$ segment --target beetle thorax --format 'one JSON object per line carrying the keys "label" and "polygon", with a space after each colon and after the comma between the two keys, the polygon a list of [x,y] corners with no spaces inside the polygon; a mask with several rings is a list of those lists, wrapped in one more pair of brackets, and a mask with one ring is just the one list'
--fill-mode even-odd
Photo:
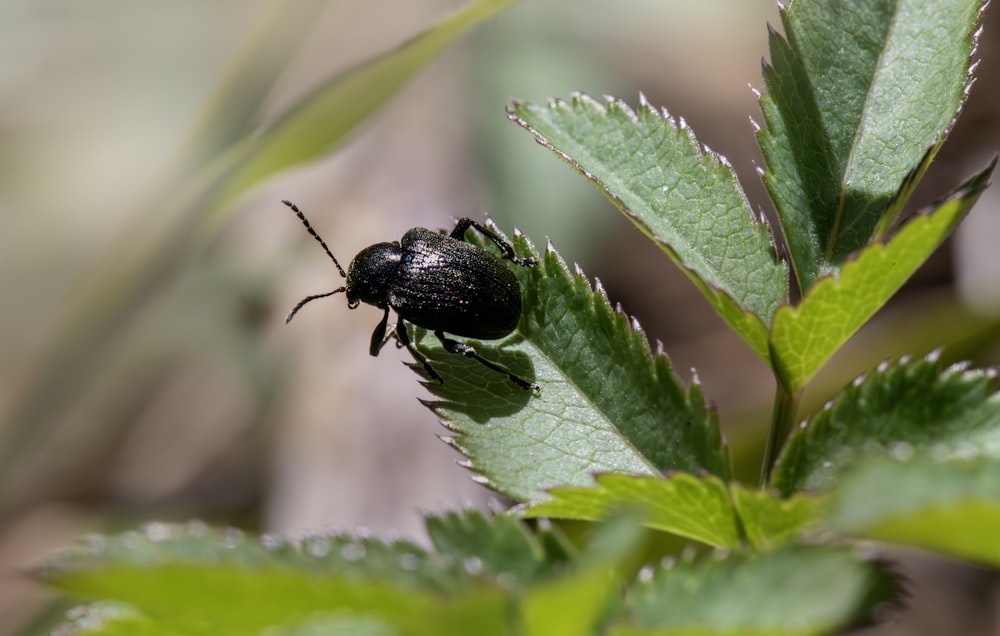
{"label": "beetle thorax", "polygon": [[399,242],[385,242],[372,245],[359,252],[349,265],[347,276],[347,296],[349,305],[353,307],[362,302],[382,308],[388,307],[388,292],[396,279],[401,257],[401,248]]}

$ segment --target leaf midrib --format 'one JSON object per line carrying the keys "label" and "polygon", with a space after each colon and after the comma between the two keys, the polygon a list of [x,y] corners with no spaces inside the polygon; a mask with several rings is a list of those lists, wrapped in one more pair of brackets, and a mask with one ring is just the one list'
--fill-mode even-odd
{"label": "leaf midrib", "polygon": [[883,44],[874,67],[874,71],[867,86],[866,97],[855,128],[851,147],[846,160],[838,191],[838,203],[834,221],[824,253],[824,259],[827,263],[831,263],[836,246],[841,235],[851,228],[840,228],[845,210],[845,203],[847,187],[855,170],[856,164],[854,160],[857,152],[861,145],[862,132],[866,129],[865,123],[872,104],[873,87],[877,85],[880,77],[884,74],[886,67],[883,61],[894,37],[900,9],[900,3],[896,1]]}
{"label": "leaf midrib", "polygon": [[[559,363],[542,348],[540,341],[533,338],[519,328],[518,332],[526,343],[530,343],[537,353],[546,359],[552,368],[560,370],[565,381],[573,387],[578,395],[583,396],[591,411],[600,415],[603,421],[607,423],[619,439],[640,458],[642,462],[649,470],[652,476],[662,475],[662,470],[654,465],[646,454],[640,451],[609,415],[605,409],[598,406],[591,396],[590,392],[585,390],[574,378],[565,371],[563,365]],[[563,448],[558,449],[565,452]]]}

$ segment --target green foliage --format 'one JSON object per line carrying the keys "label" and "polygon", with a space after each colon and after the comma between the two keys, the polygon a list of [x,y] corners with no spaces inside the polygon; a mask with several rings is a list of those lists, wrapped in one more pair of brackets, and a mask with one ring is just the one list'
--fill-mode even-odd
{"label": "green foliage", "polygon": [[545,487],[591,484],[594,471],[654,475],[669,470],[708,471],[726,480],[729,475],[728,456],[719,432],[716,414],[706,404],[698,385],[685,389],[662,353],[651,356],[647,338],[627,316],[613,309],[602,289],[593,290],[581,271],[571,273],[551,245],[541,257],[524,236],[516,236],[514,244],[518,254],[540,259],[536,267],[515,269],[525,291],[525,309],[518,331],[495,344],[477,343],[476,349],[545,387],[538,399],[473,361],[445,353],[432,335],[419,340],[445,382],[427,386],[439,399],[427,404],[458,436],[451,442],[469,458],[470,467],[494,489],[520,501],[533,502],[546,498]]}
{"label": "green foliage", "polygon": [[604,474],[596,476],[597,488],[561,487],[550,490],[555,500],[543,502],[527,509],[524,516],[596,520],[603,520],[630,509],[642,511],[645,515],[643,521],[646,526],[702,542],[711,546],[737,548],[740,543],[740,530],[724,483],[716,477],[697,478],[685,473],[676,473],[667,478],[641,477],[617,474]]}
{"label": "green foliage", "polygon": [[823,518],[825,498],[808,493],[798,493],[788,499],[783,499],[770,492],[750,489],[738,483],[733,483],[730,489],[734,505],[749,543],[754,549],[760,551],[789,542],[800,536],[807,535],[810,528]]}
{"label": "green foliage", "polygon": [[[956,119],[970,84],[980,0],[835,2],[798,0],[782,11],[783,36],[772,32],[762,105],[766,127],[758,136],[768,168],[762,172],[787,244],[780,250],[770,227],[752,212],[729,164],[700,145],[688,127],[642,100],[636,111],[614,98],[603,103],[582,95],[541,105],[512,102],[508,116],[594,184],[681,268],[730,327],[772,368],[777,388],[772,432],[759,490],[735,482],[716,414],[695,379],[685,387],[659,346],[653,351],[641,329],[579,271],[568,268],[550,243],[541,254],[525,236],[514,234],[517,254],[539,259],[534,268],[511,265],[523,288],[524,311],[516,331],[500,341],[474,343],[480,354],[539,384],[540,394],[528,392],[472,360],[446,353],[433,336],[416,329],[416,342],[446,382],[426,385],[435,397],[425,403],[443,423],[476,479],[520,504],[504,514],[455,513],[427,518],[430,547],[342,535],[315,535],[296,543],[192,526],[156,525],[114,537],[96,537],[52,560],[40,576],[64,590],[99,603],[79,612],[69,629],[92,634],[467,634],[826,634],[862,623],[903,596],[892,570],[859,554],[852,542],[873,540],[918,547],[1000,568],[1000,400],[993,371],[940,366],[934,356],[883,364],[854,382],[798,427],[801,389],[846,341],[887,302],[964,217],[990,180],[993,163],[921,214],[897,219]],[[299,138],[348,93],[363,92],[370,109],[465,28],[508,3],[472,2],[462,13],[470,22],[443,23],[391,54],[322,89],[268,129],[274,136],[233,173],[234,194],[272,170],[315,155],[338,140],[365,112],[352,112],[313,148]],[[588,539],[571,543],[548,518],[580,522]],[[667,536],[697,545],[656,565]],[[788,275],[796,276],[802,300],[790,299]]]}
{"label": "green foliage", "polygon": [[784,306],[776,313],[772,327],[771,343],[776,373],[790,392],[798,391],[833,355],[906,281],[949,234],[970,209],[987,183],[994,164],[959,188],[946,200],[913,218],[885,244],[874,243],[843,264],[837,276],[828,275],[816,281],[796,307]]}
{"label": "green foliage", "polygon": [[883,457],[867,458],[847,472],[835,494],[831,514],[832,526],[850,535],[876,540],[912,545],[1000,568],[1000,543],[997,532],[1000,527],[1000,465],[994,456],[966,460],[952,457],[948,459],[923,454],[911,457]]}
{"label": "green foliage", "polygon": [[933,453],[937,456],[986,456],[1000,460],[1000,398],[993,373],[954,367],[942,370],[932,357],[912,363],[885,364],[850,385],[818,414],[802,425],[789,440],[774,475],[774,486],[786,495],[802,490],[824,490],[835,484],[840,470],[862,456],[874,453]]}
{"label": "green foliage", "polygon": [[754,215],[727,161],[700,145],[682,120],[679,124],[643,100],[637,113],[617,99],[603,105],[581,94],[569,103],[554,100],[544,107],[515,102],[509,110],[510,117],[604,191],[618,208],[677,263],[724,319],[764,360],[768,358],[766,327],[780,302],[787,297],[787,266],[774,254],[772,234],[766,224]]}
{"label": "green foliage", "polygon": [[[97,606],[77,619],[77,627],[86,633],[112,633],[133,628],[154,633],[195,634],[245,634],[278,627],[285,633],[339,633],[362,627],[376,634],[503,633],[520,622],[520,602],[528,624],[544,625],[538,604],[552,602],[569,607],[580,592],[598,600],[610,597],[617,584],[607,569],[633,548],[637,535],[611,525],[572,561],[568,550],[552,549],[565,541],[548,530],[535,534],[509,516],[488,517],[473,512],[429,518],[427,526],[434,550],[424,550],[406,542],[390,543],[345,535],[313,535],[293,544],[271,536],[251,538],[236,530],[216,531],[196,522],[186,526],[152,524],[142,532],[129,532],[116,536],[91,536],[77,549],[54,558],[39,575],[52,584],[85,597],[111,599],[119,604]],[[588,624],[593,624],[601,604],[597,603]]]}
{"label": "green foliage", "polygon": [[[893,602],[896,585],[891,575],[841,549],[802,546],[781,549],[758,556],[734,556],[697,562],[686,560],[655,571],[649,581],[640,583],[629,594],[626,600],[639,627],[658,630],[656,634],[808,634],[827,633],[849,620],[858,618],[862,610],[878,603]],[[630,630],[618,633],[643,633]]]}
{"label": "green foliage", "polygon": [[940,146],[965,99],[976,20],[982,3],[965,0],[901,2],[882,0],[846,4],[835,0],[795,2],[781,15],[785,36],[770,32],[771,61],[763,74],[769,94],[760,98],[767,127],[759,135],[768,168],[763,179],[774,200],[788,242],[791,259],[802,290],[811,288],[822,274],[836,272],[847,257],[869,244],[905,176]]}
{"label": "green foliage", "polygon": [[253,147],[226,179],[221,196],[222,203],[228,202],[263,179],[281,170],[321,157],[338,144],[373,112],[396,93],[415,75],[473,27],[513,4],[519,0],[473,0],[392,51],[365,63],[324,84],[276,120],[260,137],[253,140]]}

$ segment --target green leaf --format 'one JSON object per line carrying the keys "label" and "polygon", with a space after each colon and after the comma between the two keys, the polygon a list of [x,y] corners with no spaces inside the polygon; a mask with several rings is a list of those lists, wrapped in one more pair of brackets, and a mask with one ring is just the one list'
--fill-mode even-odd
{"label": "green leaf", "polygon": [[229,178],[220,197],[221,204],[230,201],[263,179],[285,168],[317,158],[327,153],[428,64],[472,28],[513,4],[519,0],[472,0],[456,11],[388,53],[379,56],[327,82],[272,124],[253,143],[253,148],[238,169]]}
{"label": "green leaf", "polygon": [[[409,625],[429,623],[435,615],[469,628],[467,617],[486,607],[500,626],[506,620],[508,591],[498,588],[496,574],[480,565],[491,561],[486,554],[474,564],[469,556],[460,560],[449,554],[427,552],[405,541],[388,544],[374,539],[335,535],[312,535],[293,545],[274,537],[248,538],[237,530],[215,531],[195,522],[186,526],[152,524],[143,531],[108,537],[90,536],[79,549],[62,553],[50,561],[40,575],[49,583],[80,597],[124,602],[171,633],[198,634],[246,634],[271,626],[298,626],[307,618],[343,609],[408,633]],[[512,521],[507,519],[492,524],[473,521],[488,530],[479,543],[490,548],[497,537],[509,533]]]}
{"label": "green leaf", "polygon": [[[489,516],[474,511],[430,517],[426,525],[436,552],[426,552],[406,542],[389,543],[340,535],[312,535],[293,545],[272,536],[252,538],[232,529],[216,532],[195,521],[185,526],[153,523],[140,532],[88,537],[79,548],[54,557],[40,574],[48,582],[74,594],[104,601],[76,610],[66,633],[111,634],[210,634],[271,633],[292,636],[332,633],[400,634],[507,634],[516,623],[528,633],[545,633],[552,620],[583,627],[597,625],[620,590],[620,578],[612,574],[624,559],[633,555],[643,536],[636,519],[624,517],[598,528],[586,545],[577,553],[554,528],[543,524],[533,533],[521,521],[507,515]],[[554,606],[568,609],[585,597],[594,603],[586,612],[577,611],[571,622],[551,614]]]}
{"label": "green leaf", "polygon": [[824,499],[815,495],[800,493],[788,499],[783,499],[773,493],[747,488],[737,482],[730,485],[730,492],[745,534],[750,543],[756,550],[761,551],[787,543],[805,532],[809,527],[823,518]]}
{"label": "green leaf", "polygon": [[877,370],[851,384],[834,400],[793,434],[782,453],[773,476],[773,485],[786,496],[803,489],[822,490],[832,485],[843,468],[867,454],[929,452],[939,456],[979,456],[1000,457],[1000,395],[993,371],[969,370],[958,364],[942,371],[934,354],[922,360],[881,365]]}
{"label": "green leaf", "polygon": [[[868,613],[876,602],[892,601],[898,590],[888,575],[846,551],[815,547],[791,547],[753,557],[736,554],[700,561],[684,560],[670,567],[661,568],[629,590],[626,601],[634,626],[658,634],[742,635],[779,634],[825,634],[844,627]],[[612,634],[642,634],[640,630],[613,630]]]}
{"label": "green leaf", "polygon": [[318,577],[304,570],[278,569],[250,572],[244,567],[231,564],[165,565],[153,568],[110,566],[99,571],[68,575],[57,581],[60,587],[72,593],[110,598],[133,605],[159,624],[184,634],[245,634],[268,626],[294,623],[311,614],[328,610],[336,604],[392,622],[423,613],[433,600],[428,594],[398,588],[389,583],[378,581],[359,582],[340,576]]}
{"label": "green leaf", "polygon": [[521,631],[514,632],[534,636],[547,636],[552,634],[589,636],[600,632],[599,628],[605,621],[610,608],[619,601],[621,593],[621,577],[619,572],[628,558],[634,555],[644,536],[637,518],[630,515],[622,515],[596,528],[574,565],[574,570],[567,576],[533,585],[520,596]]}
{"label": "green leaf", "polygon": [[1000,567],[1000,461],[995,457],[966,461],[955,460],[941,461],[924,455],[902,460],[886,457],[863,461],[847,472],[833,496],[831,518],[834,527],[845,533],[863,538],[905,544]]}
{"label": "green leaf", "polygon": [[786,37],[770,32],[771,65],[765,66],[764,77],[769,94],[760,98],[766,126],[758,135],[768,168],[763,180],[776,204],[801,289],[808,290],[822,275],[836,270],[846,257],[869,243],[890,200],[894,198],[905,176],[928,156],[933,156],[947,134],[968,93],[977,19],[984,4],[981,0],[929,0],[846,3],[834,0],[792,3],[781,15]]}
{"label": "green leaf", "polygon": [[[65,552],[49,562],[42,575],[46,581],[76,595],[93,599],[108,599],[128,604],[170,631],[188,634],[237,634],[299,621],[310,614],[346,607],[391,621],[423,611],[432,601],[430,594],[419,590],[459,586],[441,584],[451,579],[442,564],[428,565],[429,557],[414,546],[403,544],[391,547],[372,541],[339,536],[313,536],[297,547],[268,536],[255,541],[234,530],[218,532],[196,523],[185,526],[151,524],[144,530],[110,537],[90,536],[78,550]],[[385,552],[391,551],[393,560],[390,568]]]}
{"label": "green leaf", "polygon": [[540,503],[523,510],[522,515],[529,517],[547,517],[598,521],[609,518],[625,510],[639,509],[644,525],[718,547],[734,548],[740,546],[740,534],[734,509],[725,485],[717,477],[711,476],[700,478],[683,473],[675,473],[666,478],[603,474],[595,476],[597,487],[562,487],[551,489],[552,500]]}
{"label": "green leaf", "polygon": [[556,634],[588,636],[597,633],[596,629],[604,615],[610,602],[618,593],[619,582],[605,569],[591,568],[582,573],[533,587],[521,602],[521,612],[523,623],[523,633],[527,636],[545,636]]}
{"label": "green leaf", "polygon": [[570,555],[568,546],[556,553],[546,548],[554,542],[565,541],[551,529],[540,530],[538,535],[531,533],[523,523],[508,515],[489,516],[473,511],[432,516],[426,519],[427,530],[431,541],[438,552],[463,563],[463,567],[479,575],[501,576],[511,581],[525,583],[551,573],[554,568],[567,562]]}
{"label": "green leaf", "polygon": [[[554,486],[591,485],[594,472],[657,475],[672,469],[697,474],[701,469],[728,480],[728,455],[719,432],[716,413],[708,408],[697,381],[685,390],[661,351],[652,356],[647,339],[635,322],[612,308],[599,285],[596,294],[580,270],[573,275],[550,245],[535,267],[512,266],[522,285],[524,306],[521,322],[514,334],[497,342],[478,342],[473,345],[485,357],[506,365],[519,375],[537,382],[542,387],[538,396],[521,389],[504,377],[465,357],[445,352],[434,336],[418,331],[417,341],[445,382],[427,385],[439,400],[426,403],[457,436],[448,441],[469,458],[469,466],[484,484],[519,501],[536,502],[550,497],[543,491]],[[513,241],[518,255],[539,257],[533,246],[521,235]]]}
{"label": "green leaf", "polygon": [[509,117],[534,134],[537,140],[598,186],[638,228],[660,246],[704,294],[718,313],[765,361],[769,359],[765,329],[777,307],[787,296],[787,266],[776,256],[770,227],[753,213],[727,161],[700,145],[682,120],[679,124],[663,112],[656,111],[643,97],[637,112],[621,101],[609,99],[604,105],[585,95],[575,95],[569,103],[555,100],[544,106],[514,102],[508,109]]}
{"label": "green leaf", "polygon": [[995,158],[987,168],[958,188],[949,198],[921,213],[909,221],[886,243],[875,243],[844,264],[838,273],[825,276],[813,285],[797,307],[783,306],[775,314],[771,336],[773,363],[789,394],[797,392],[862,325],[877,312],[908,279],[965,216],[986,186],[996,162]]}

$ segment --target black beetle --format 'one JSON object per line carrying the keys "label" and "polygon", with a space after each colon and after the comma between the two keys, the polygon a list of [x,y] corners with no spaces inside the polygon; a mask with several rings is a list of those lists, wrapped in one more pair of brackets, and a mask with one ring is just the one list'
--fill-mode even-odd
{"label": "black beetle", "polygon": [[[390,338],[396,337],[398,347],[405,346],[433,380],[444,383],[426,357],[418,351],[407,333],[406,322],[431,330],[448,352],[473,358],[490,369],[503,374],[523,389],[538,391],[539,387],[517,376],[504,366],[481,357],[472,346],[448,338],[445,334],[485,340],[499,339],[511,333],[517,326],[522,308],[521,290],[517,279],[501,258],[522,266],[535,266],[535,258],[517,258],[512,246],[486,227],[468,218],[460,218],[449,236],[418,227],[407,231],[400,241],[377,243],[364,249],[356,255],[345,272],[329,248],[296,205],[284,200],[335,264],[346,285],[329,292],[308,296],[295,305],[286,318],[287,324],[306,303],[345,291],[349,308],[354,309],[362,302],[383,309],[385,313],[372,334],[369,354],[376,357]],[[464,240],[465,232],[471,227],[476,229],[500,248],[502,258]],[[396,325],[388,325],[390,308],[399,318]]]}

